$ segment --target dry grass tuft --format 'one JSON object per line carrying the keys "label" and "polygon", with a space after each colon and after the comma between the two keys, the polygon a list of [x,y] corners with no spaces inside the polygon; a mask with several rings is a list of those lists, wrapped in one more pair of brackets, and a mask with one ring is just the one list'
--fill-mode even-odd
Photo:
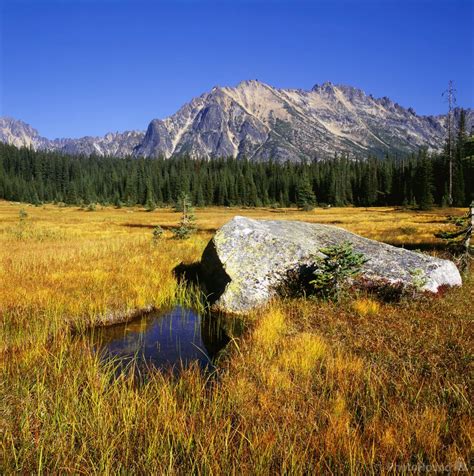
{"label": "dry grass tuft", "polygon": [[352,302],[352,309],[360,316],[364,317],[369,316],[373,316],[377,315],[380,311],[380,304],[376,301],[372,299],[368,298],[358,298]]}
{"label": "dry grass tuft", "polygon": [[281,367],[292,373],[302,377],[309,377],[313,371],[317,370],[317,363],[325,356],[326,350],[326,345],[319,336],[305,332],[289,337],[283,351],[280,356],[279,362]]}

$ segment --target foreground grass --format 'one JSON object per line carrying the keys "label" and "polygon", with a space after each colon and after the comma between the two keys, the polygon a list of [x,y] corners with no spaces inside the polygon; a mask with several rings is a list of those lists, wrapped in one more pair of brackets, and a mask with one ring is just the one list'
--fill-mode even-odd
{"label": "foreground grass", "polygon": [[196,262],[213,231],[235,214],[280,219],[297,219],[333,223],[372,238],[418,247],[435,244],[432,232],[443,219],[440,212],[421,214],[385,209],[338,209],[301,213],[290,211],[211,209],[198,211],[199,234],[183,244],[165,237],[158,245],[151,244],[151,228],[158,223],[165,228],[177,223],[178,215],[170,211],[106,210],[91,212],[55,207],[27,208],[26,224],[19,224],[19,206],[0,202],[0,296],[2,359],[0,385],[1,471],[98,474],[117,473],[189,473],[228,474],[290,472],[377,473],[422,471],[429,467],[441,469],[468,467],[472,453],[472,304],[474,297],[473,275],[468,276],[463,289],[453,290],[441,298],[394,304],[380,303],[365,295],[337,306],[302,300],[276,303],[248,317],[251,328],[244,337],[231,343],[221,361],[218,381],[208,382],[196,367],[186,370],[178,380],[158,373],[138,388],[132,378],[110,379],[114,369],[99,363],[86,344],[69,333],[70,324],[79,329],[104,319],[107,315],[189,299],[173,278],[172,270],[180,261]]}

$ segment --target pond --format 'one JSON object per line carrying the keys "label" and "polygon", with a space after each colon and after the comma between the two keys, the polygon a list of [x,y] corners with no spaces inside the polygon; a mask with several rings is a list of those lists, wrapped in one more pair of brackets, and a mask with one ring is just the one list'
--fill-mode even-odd
{"label": "pond", "polygon": [[123,373],[133,361],[140,370],[148,371],[152,369],[169,370],[176,374],[182,369],[196,363],[203,371],[211,371],[215,369],[216,359],[220,352],[231,340],[230,335],[236,336],[242,332],[242,326],[240,321],[219,315],[211,314],[201,315],[190,309],[176,307],[170,310],[152,313],[127,323],[93,329],[87,337],[90,341],[95,351],[99,353],[102,360],[107,361],[113,358],[118,361],[117,373]]}

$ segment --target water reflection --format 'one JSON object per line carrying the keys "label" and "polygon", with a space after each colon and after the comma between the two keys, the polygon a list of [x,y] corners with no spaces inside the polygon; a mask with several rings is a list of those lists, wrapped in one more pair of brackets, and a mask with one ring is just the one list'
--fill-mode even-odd
{"label": "water reflection", "polygon": [[168,311],[150,314],[140,319],[127,323],[93,330],[89,337],[95,350],[99,352],[102,359],[119,358],[119,372],[128,367],[131,362],[135,360],[140,369],[158,368],[163,369],[172,369],[176,372],[192,363],[196,363],[203,369],[209,370],[214,368],[215,359],[221,350],[227,345],[230,340],[229,334],[237,335],[242,331],[240,322],[216,315],[206,315],[202,316],[192,310],[176,307]]}

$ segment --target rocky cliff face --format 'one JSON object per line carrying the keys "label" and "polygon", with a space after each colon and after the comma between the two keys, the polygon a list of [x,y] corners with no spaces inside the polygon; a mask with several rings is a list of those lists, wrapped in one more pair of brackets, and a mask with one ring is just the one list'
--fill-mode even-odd
{"label": "rocky cliff face", "polygon": [[24,146],[31,147],[36,150],[61,151],[68,154],[81,155],[117,156],[122,157],[133,155],[135,149],[143,140],[145,133],[137,131],[128,131],[121,133],[109,133],[102,137],[85,137],[78,139],[57,139],[51,140],[40,136],[37,130],[22,121],[16,120],[11,118],[3,117],[0,120],[0,141],[6,143],[20,147]]}
{"label": "rocky cliff face", "polygon": [[[63,139],[49,140],[39,136],[38,132],[23,122],[5,118],[0,119],[0,140],[17,145],[25,145],[40,149],[59,150],[73,154],[90,154],[124,156],[168,157],[186,154],[196,158],[233,157],[263,160],[271,158],[281,161],[332,157],[336,152],[364,156],[371,154],[381,155],[387,152],[405,153],[417,150],[421,145],[436,151],[444,141],[444,116],[419,116],[411,109],[406,109],[387,98],[375,98],[356,88],[328,83],[314,86],[311,90],[278,89],[254,80],[239,83],[236,87],[217,87],[186,104],[173,115],[163,120],[155,119],[150,123],[146,132],[129,132],[108,134],[104,137],[87,137],[79,139]],[[467,110],[467,127],[474,123],[474,111]]]}
{"label": "rocky cliff face", "polygon": [[18,147],[32,147],[35,149],[43,148],[46,139],[40,137],[38,131],[22,121],[6,117],[0,117],[0,141]]}
{"label": "rocky cliff face", "polygon": [[68,154],[77,155],[81,154],[86,155],[111,156],[125,157],[134,155],[134,151],[142,141],[144,137],[144,133],[139,131],[127,131],[122,133],[109,133],[102,137],[85,137],[78,139],[56,139],[52,141],[48,141],[44,148],[51,150],[60,150]]}

